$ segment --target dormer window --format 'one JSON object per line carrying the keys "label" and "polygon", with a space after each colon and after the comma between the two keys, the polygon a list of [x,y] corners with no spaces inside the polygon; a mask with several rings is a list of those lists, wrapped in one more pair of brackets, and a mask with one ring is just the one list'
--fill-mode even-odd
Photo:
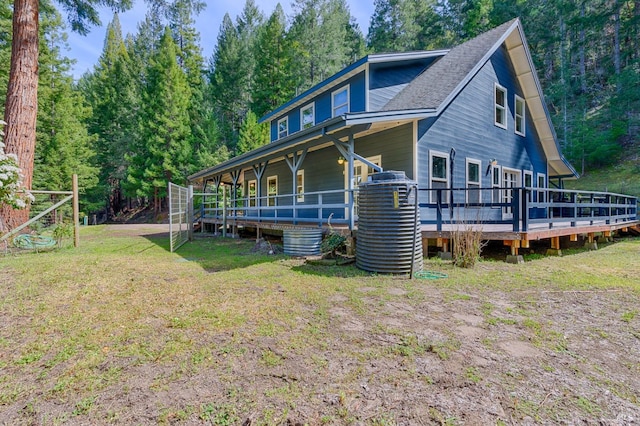
{"label": "dormer window", "polygon": [[348,85],[332,93],[332,117],[337,117],[349,112],[349,87]]}
{"label": "dormer window", "polygon": [[288,117],[284,117],[278,121],[278,127],[277,125],[278,131],[278,139],[284,138],[284,137],[288,136]]}
{"label": "dormer window", "polygon": [[507,90],[503,87],[496,83],[494,92],[495,114],[495,125],[507,129],[507,113],[506,115],[507,106],[506,102],[507,96]]}
{"label": "dormer window", "polygon": [[314,104],[312,103],[302,108],[301,109],[301,129],[303,130],[314,126],[315,124],[314,108]]}
{"label": "dormer window", "polygon": [[515,95],[515,133],[521,136],[525,136],[525,100],[517,95]]}

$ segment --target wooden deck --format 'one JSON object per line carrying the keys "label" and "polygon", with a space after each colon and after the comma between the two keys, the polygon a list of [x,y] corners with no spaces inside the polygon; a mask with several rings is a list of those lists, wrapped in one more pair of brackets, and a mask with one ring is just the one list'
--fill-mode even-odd
{"label": "wooden deck", "polygon": [[[572,242],[582,237],[595,248],[595,236],[609,237],[618,230],[640,232],[637,198],[618,194],[542,189],[536,189],[534,194],[528,188],[492,188],[482,199],[499,198],[498,202],[470,203],[445,203],[441,200],[468,199],[468,188],[429,190],[435,194],[421,196],[435,201],[428,203],[419,203],[421,222],[420,229],[423,241],[428,245],[433,238],[442,251],[448,252],[453,233],[468,229],[482,232],[482,240],[499,241],[510,247],[513,255],[518,255],[518,248],[528,248],[530,241],[549,240],[551,249],[560,250],[560,238],[568,236]],[[249,199],[231,200],[233,207],[221,208],[218,204],[205,208],[204,203],[199,219],[206,229],[218,231],[223,227],[227,233],[235,234],[244,229],[254,230],[258,237],[263,233],[274,233],[279,234],[288,229],[316,229],[331,230],[356,239],[358,230],[357,221],[348,220],[349,203],[326,203],[326,199],[337,191],[331,191],[306,195],[313,204],[297,205],[294,199],[291,204],[263,205],[261,199],[259,207],[237,207],[251,204]],[[483,216],[479,212],[484,212],[486,217],[481,221],[467,223],[464,219],[465,208],[479,217]],[[327,216],[329,211],[342,212],[338,217]],[[495,191],[500,191],[501,196],[497,198]],[[292,195],[280,196],[284,200]],[[343,199],[345,193],[338,191]]]}
{"label": "wooden deck", "polygon": [[[574,227],[566,221],[547,224],[532,224],[527,231],[514,232],[511,225],[503,224],[442,224],[442,230],[438,231],[436,225],[421,225],[422,239],[450,239],[455,231],[469,229],[482,232],[483,240],[500,241],[534,241],[554,238],[556,237],[581,235],[586,236],[599,233],[609,235],[615,231],[632,229],[640,233],[640,220],[621,222],[613,224],[607,224],[605,220],[600,221],[584,221],[576,222]],[[226,222],[228,227],[233,228],[257,230],[270,230],[281,231],[293,229],[319,229],[317,224],[295,224],[287,221],[271,222],[264,221],[260,222],[228,219]],[[332,230],[347,235],[357,236],[357,223],[352,233],[346,225],[322,225],[322,229],[326,231]],[[213,218],[203,218],[203,223],[219,226],[223,225],[222,220]]]}
{"label": "wooden deck", "polygon": [[546,239],[555,237],[577,235],[586,235],[592,233],[612,232],[629,228],[636,228],[640,227],[640,221],[631,221],[608,224],[604,221],[584,221],[576,222],[574,226],[567,222],[561,222],[551,223],[551,226],[544,224],[533,224],[529,226],[527,231],[514,232],[511,225],[501,224],[464,224],[442,225],[442,230],[438,231],[435,225],[422,225],[421,229],[423,238],[450,238],[453,232],[465,229],[470,229],[482,232],[483,239],[488,240],[517,240],[526,241]]}

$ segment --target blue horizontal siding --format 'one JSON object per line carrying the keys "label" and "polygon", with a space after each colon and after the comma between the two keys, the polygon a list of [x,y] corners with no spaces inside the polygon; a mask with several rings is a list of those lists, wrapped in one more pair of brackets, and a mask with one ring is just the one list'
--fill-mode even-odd
{"label": "blue horizontal siding", "polygon": [[[515,106],[514,94],[524,97],[504,48],[499,48],[482,68],[442,113],[438,118],[420,121],[418,128],[418,159],[419,163],[418,180],[421,187],[429,188],[429,151],[434,150],[449,154],[452,147],[456,152],[453,170],[453,187],[466,187],[466,158],[481,160],[481,187],[491,187],[491,175],[485,174],[489,161],[495,158],[499,166],[520,170],[531,170],[535,173],[546,173],[546,158],[537,134],[527,112],[526,138],[515,134],[514,110]],[[507,130],[494,125],[494,86],[496,82],[507,89]]]}
{"label": "blue horizontal siding", "polygon": [[301,130],[300,115],[300,109],[314,102],[315,123],[318,124],[331,118],[332,110],[332,93],[349,84],[349,92],[350,112],[364,112],[366,107],[365,86],[365,75],[364,71],[335,86],[327,87],[327,91],[323,92],[299,107],[291,110],[284,114],[278,116],[270,121],[271,133],[271,141],[277,140],[277,122],[285,116],[289,118],[289,135]]}

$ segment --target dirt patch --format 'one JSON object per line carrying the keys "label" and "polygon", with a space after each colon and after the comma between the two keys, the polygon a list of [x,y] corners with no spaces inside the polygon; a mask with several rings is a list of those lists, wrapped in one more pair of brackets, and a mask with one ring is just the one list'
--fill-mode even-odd
{"label": "dirt patch", "polygon": [[[161,250],[121,255],[97,256],[88,249],[61,262],[54,252],[37,259],[38,277],[17,274],[23,260],[2,259],[0,265],[0,424],[235,424],[239,425],[306,424],[316,425],[593,424],[624,425],[637,423],[640,418],[640,316],[637,291],[623,288],[576,291],[538,286],[503,288],[467,284],[477,275],[488,274],[487,280],[508,280],[516,269],[521,282],[531,273],[517,266],[483,264],[467,276],[456,278],[460,271],[450,271],[448,281],[441,283],[367,275],[351,267],[306,269],[302,261],[270,255],[240,267],[227,266],[251,251],[252,241],[232,252],[215,274],[206,274],[209,256],[204,244],[196,260],[180,263]],[[108,225],[108,235],[131,238],[166,232],[166,225]],[[531,278],[531,282],[549,282],[562,276],[566,267],[554,260],[539,267],[550,271],[548,276]],[[593,262],[578,258],[564,260],[589,265]],[[637,267],[629,265],[624,273],[637,274]]]}

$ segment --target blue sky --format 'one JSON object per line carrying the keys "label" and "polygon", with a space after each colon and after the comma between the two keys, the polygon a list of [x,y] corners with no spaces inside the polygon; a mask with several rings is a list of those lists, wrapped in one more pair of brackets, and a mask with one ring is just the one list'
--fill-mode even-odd
{"label": "blue sky", "polygon": [[[106,25],[111,21],[113,14],[109,9],[101,9],[101,15],[102,26],[93,28],[86,37],[69,31],[67,56],[77,61],[72,70],[74,76],[77,80],[85,71],[92,70],[102,51],[105,37]],[[216,43],[218,31],[224,15],[227,11],[234,21],[241,12],[244,5],[244,0],[226,1],[207,1],[207,8],[197,17],[196,26],[200,34],[200,43],[205,58],[210,58]],[[146,4],[141,0],[137,0],[130,11],[120,14],[120,21],[124,35],[136,33],[138,22],[142,21],[146,12]],[[374,7],[372,0],[347,0],[351,13],[356,19],[362,31],[366,34]],[[258,6],[268,17],[272,12],[279,1],[275,0],[255,0]],[[291,1],[285,0],[280,3],[289,19],[292,13]]]}

